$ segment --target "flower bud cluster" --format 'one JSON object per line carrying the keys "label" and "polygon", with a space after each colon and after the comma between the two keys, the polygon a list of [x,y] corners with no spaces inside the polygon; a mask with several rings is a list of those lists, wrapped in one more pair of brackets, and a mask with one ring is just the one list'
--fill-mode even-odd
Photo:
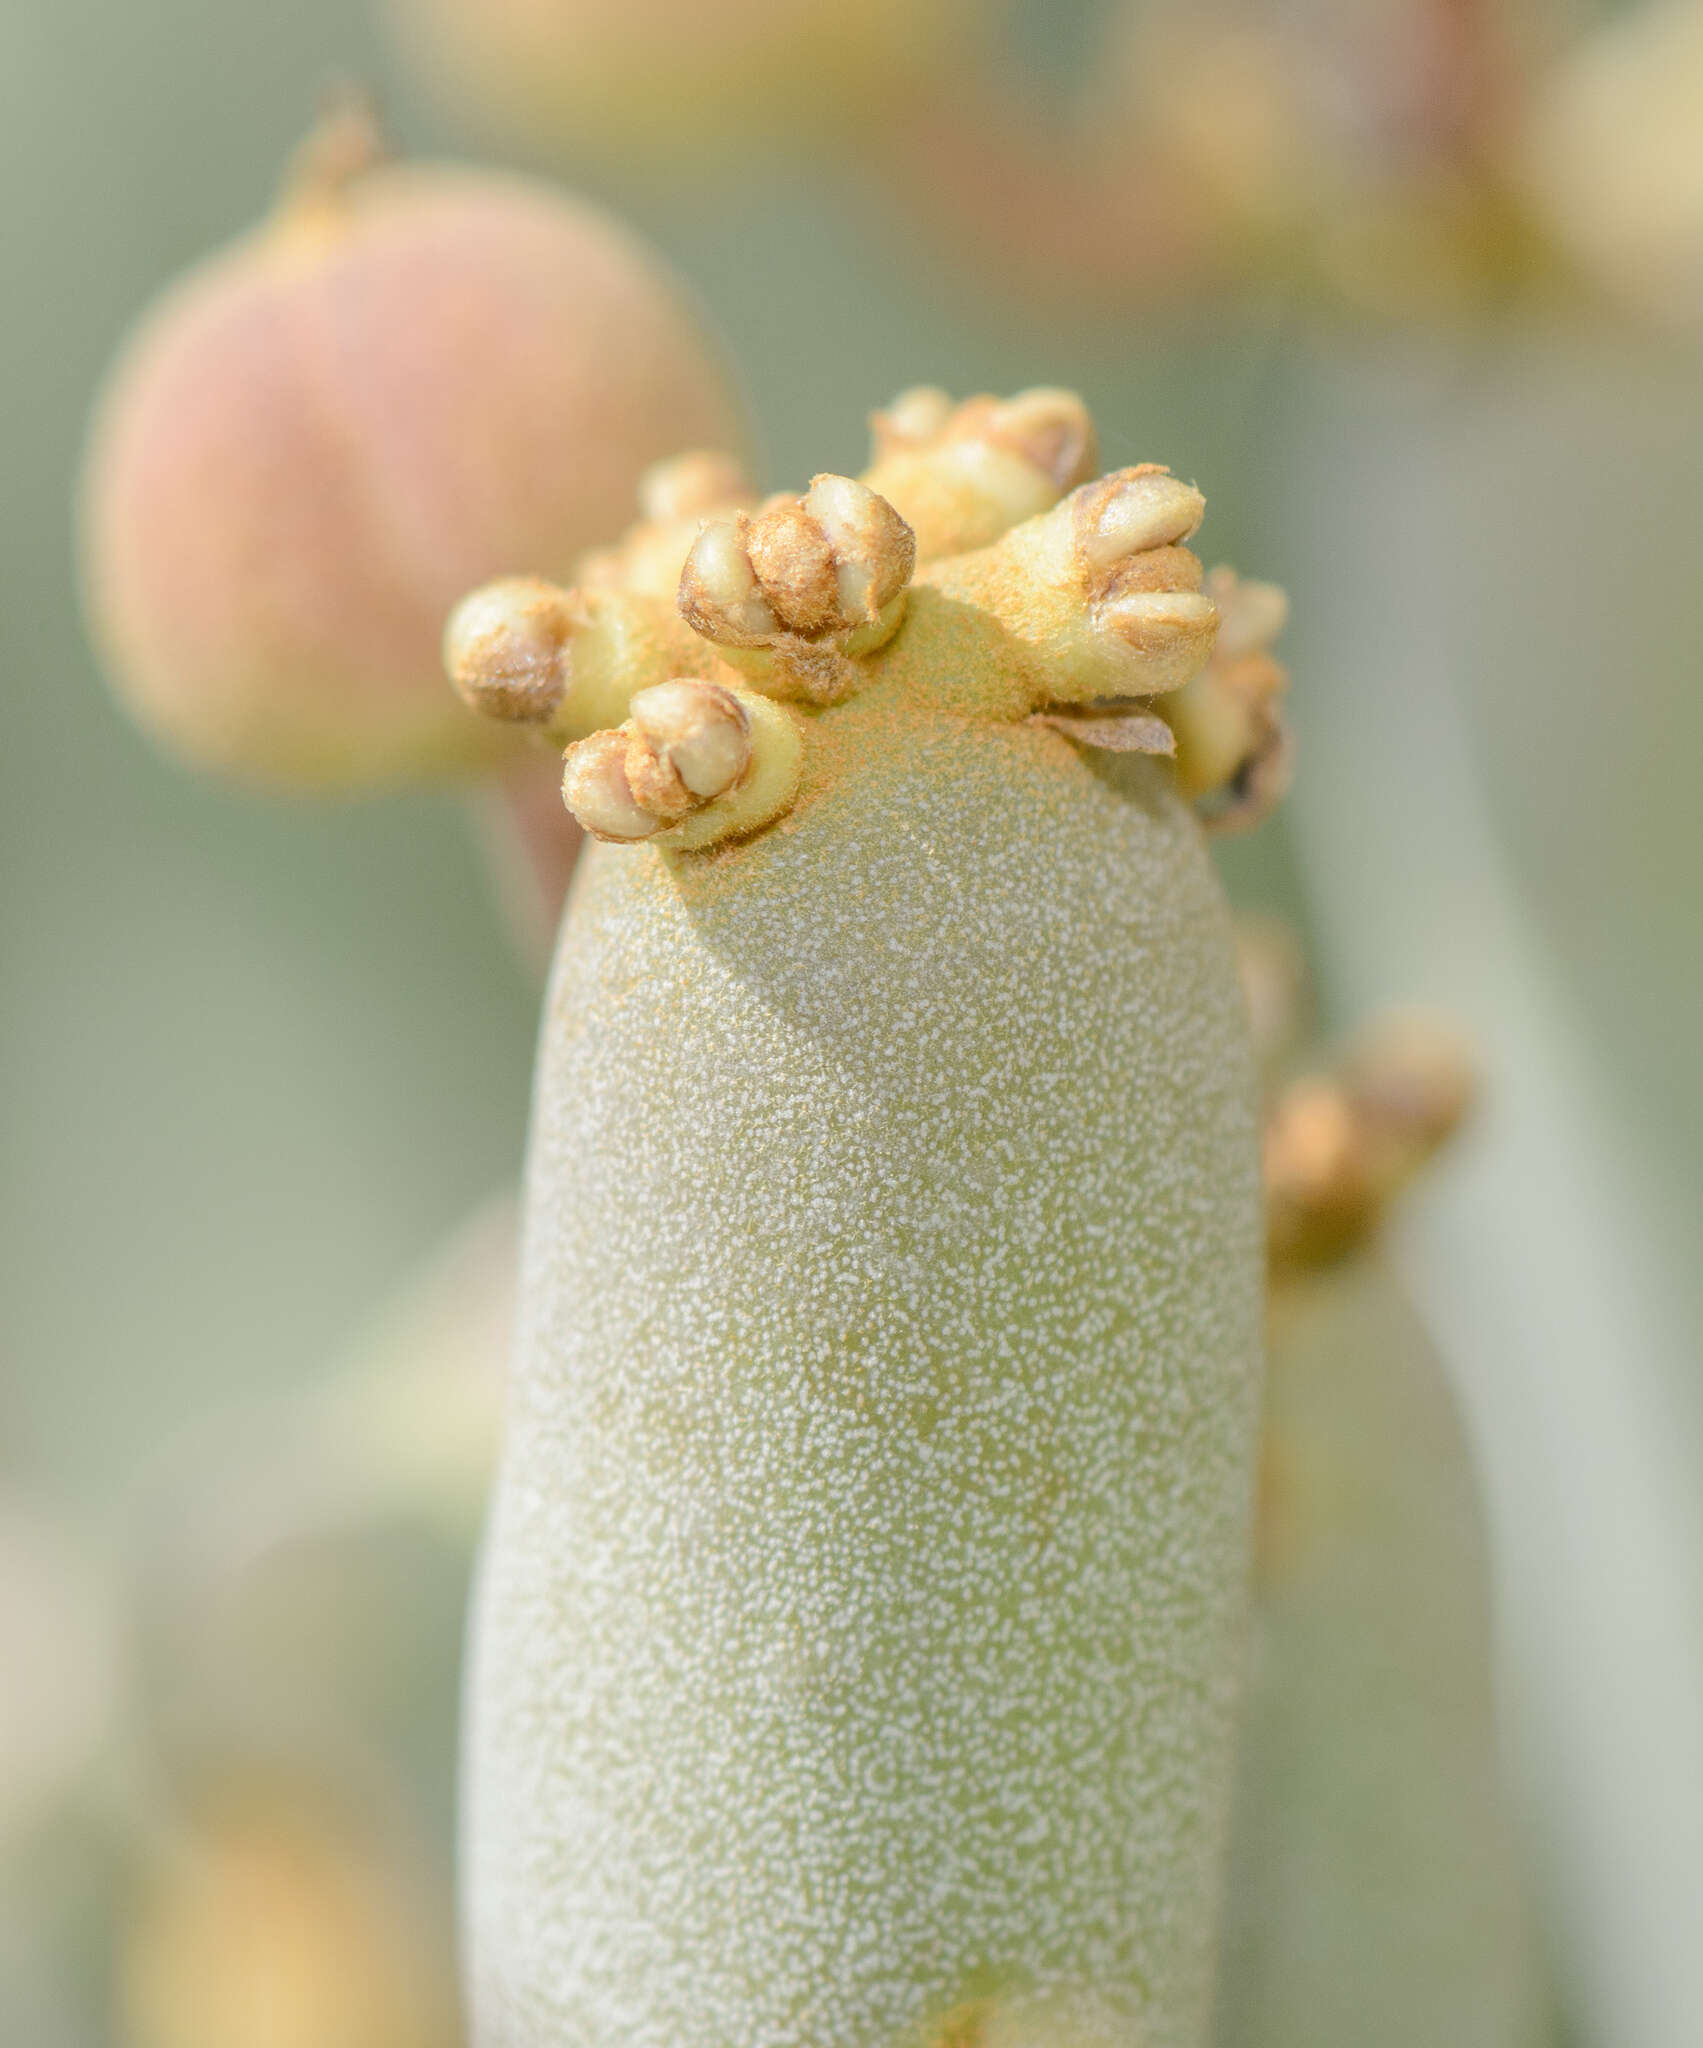
{"label": "flower bud cluster", "polygon": [[1464,1121],[1471,1108],[1477,1082],[1470,1053],[1457,1033],[1432,1017],[1393,1014],[1372,1029],[1331,1072],[1300,1078],[1279,1095],[1268,1114],[1264,1153],[1270,1254],[1275,1268],[1290,1270],[1333,1263],[1371,1235],[1391,1201]]}
{"label": "flower bud cluster", "polygon": [[1179,787],[1200,806],[1213,831],[1244,831],[1263,820],[1288,789],[1293,745],[1281,711],[1289,680],[1288,670],[1271,652],[1288,619],[1288,599],[1278,586],[1238,578],[1233,569],[1218,567],[1205,586],[1219,618],[1218,633],[1210,662],[1188,685],[1166,701],[1163,714],[1175,734]]}
{"label": "flower bud cluster", "polygon": [[730,651],[760,651],[799,694],[818,702],[834,701],[854,680],[846,657],[871,652],[890,638],[903,617],[903,597],[917,558],[913,531],[884,498],[854,478],[823,474],[803,496],[777,496],[754,514],[739,512],[706,522],[688,556],[679,586],[680,613],[701,636]]}
{"label": "flower bud cluster", "polygon": [[648,838],[734,788],[748,769],[752,752],[750,716],[734,692],[716,682],[680,677],[636,693],[625,724],[593,734],[568,749],[563,784],[564,802],[582,826],[596,838],[626,842]]}

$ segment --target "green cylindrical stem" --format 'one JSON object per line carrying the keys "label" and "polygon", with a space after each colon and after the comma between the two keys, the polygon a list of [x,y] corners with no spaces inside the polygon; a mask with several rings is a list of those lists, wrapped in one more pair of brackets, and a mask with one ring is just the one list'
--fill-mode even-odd
{"label": "green cylindrical stem", "polygon": [[1469,1453],[1438,1358],[1391,1273],[1373,1256],[1285,1283],[1273,1307],[1253,1649],[1236,1799],[1231,1895],[1216,2041],[1221,2048],[1529,2048],[1546,2037],[1541,1986],[1495,1747],[1484,1534]]}
{"label": "green cylindrical stem", "polygon": [[1254,1086],[1226,919],[1196,825],[1153,762],[1087,758],[1053,731],[920,704],[891,682],[810,719],[811,773],[794,815],[748,844],[705,856],[597,846],[576,882],[542,1034],[512,1416],[482,1578],[471,1716],[467,1881],[475,2039],[485,2048],[862,2048],[934,2040],[1194,2048],[1206,2035],[1244,1611],[1261,1318]]}

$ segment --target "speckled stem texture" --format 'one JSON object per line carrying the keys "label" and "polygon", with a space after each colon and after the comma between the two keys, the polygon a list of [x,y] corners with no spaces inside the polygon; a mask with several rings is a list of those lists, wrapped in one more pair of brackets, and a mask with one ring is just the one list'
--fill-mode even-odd
{"label": "speckled stem texture", "polygon": [[1522,2048],[1550,2039],[1495,1747],[1484,1537],[1468,1450],[1438,1359],[1389,1270],[1362,1255],[1335,1269],[1289,1281],[1274,1306],[1254,1647],[1238,1787],[1218,2048]]}
{"label": "speckled stem texture", "polygon": [[793,814],[748,844],[703,855],[596,846],[576,882],[548,1003],[535,1108],[513,1405],[477,1615],[465,1863],[477,2048],[871,2048],[922,2041],[1190,2048],[1207,2033],[1245,1591],[1262,1312],[1255,1094],[1225,912],[1195,822],[1153,761],[1088,755],[1043,726],[906,703],[878,688],[811,719],[814,770]]}

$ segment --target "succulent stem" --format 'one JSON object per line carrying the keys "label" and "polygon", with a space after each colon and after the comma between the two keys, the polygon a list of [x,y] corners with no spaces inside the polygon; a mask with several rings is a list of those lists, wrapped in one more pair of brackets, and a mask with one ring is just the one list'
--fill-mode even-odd
{"label": "succulent stem", "polygon": [[[600,844],[587,851],[564,925],[541,1046],[511,1425],[482,1579],[470,1746],[470,1984],[479,2048],[729,2048],[994,2048],[1201,2048],[1207,2023],[1250,1528],[1263,1278],[1253,1061],[1227,921],[1197,821],[1152,749],[1171,739],[1146,703],[1208,659],[1217,617],[1189,550],[1201,496],[1153,465],[1081,482],[1093,436],[1079,403],[1055,392],[963,406],[920,391],[878,421],[877,464],[944,552],[923,563],[908,519],[871,481],[819,475],[805,494],[709,513],[684,558],[675,626],[638,631],[599,689],[620,708],[568,749],[566,799]],[[464,688],[507,694],[558,736],[584,716],[582,644],[596,600],[647,617],[625,542],[577,590],[472,610],[448,636]],[[1136,750],[1095,762],[1054,728],[1075,711],[1095,740]]]}

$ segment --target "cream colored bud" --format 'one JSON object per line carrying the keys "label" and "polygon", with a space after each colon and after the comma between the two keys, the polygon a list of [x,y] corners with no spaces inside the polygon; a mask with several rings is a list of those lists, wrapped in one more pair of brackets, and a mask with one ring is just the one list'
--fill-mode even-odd
{"label": "cream colored bud", "polygon": [[965,557],[962,569],[943,562],[929,580],[991,611],[1037,658],[1038,701],[1056,704],[1154,696],[1181,688],[1211,656],[1218,618],[1212,599],[1201,590],[1202,566],[1179,538],[1196,527],[1204,509],[1200,494],[1152,464],[1079,487],[1067,498],[1014,527],[984,559]]}
{"label": "cream colored bud", "polygon": [[752,515],[741,513],[705,524],[687,561],[679,589],[679,611],[696,631],[733,652],[729,658],[777,694],[797,694],[819,702],[838,701],[857,683],[854,660],[886,643],[902,621],[904,591],[915,565],[915,537],[888,501],[853,479],[823,474],[804,497],[776,496]]}
{"label": "cream colored bud", "polygon": [[747,500],[753,493],[743,466],[735,456],[715,451],[693,451],[652,465],[639,479],[638,500],[642,519],[660,523],[693,519]]}
{"label": "cream colored bud", "polygon": [[1176,735],[1178,748],[1178,785],[1185,799],[1196,801],[1231,789],[1261,744],[1262,722],[1251,707],[1239,697],[1221,688],[1215,662],[1167,700],[1164,713]]}
{"label": "cream colored bud", "polygon": [[1144,690],[1154,693],[1175,689],[1197,674],[1212,650],[1218,617],[1212,600],[1199,591],[1160,590],[1123,593],[1095,605],[1093,615],[1096,630],[1114,636],[1140,658]]}
{"label": "cream colored bud", "polygon": [[1179,788],[1186,797],[1207,804],[1202,814],[1214,832],[1239,832],[1259,823],[1283,796],[1289,784],[1292,750],[1280,703],[1288,685],[1288,672],[1268,649],[1288,619],[1285,593],[1276,585],[1241,581],[1229,567],[1215,567],[1205,587],[1220,616],[1219,633],[1209,664],[1163,708],[1177,735]]}
{"label": "cream colored bud", "polygon": [[1221,617],[1216,651],[1220,659],[1230,660],[1270,647],[1282,633],[1290,616],[1288,594],[1278,585],[1239,578],[1232,569],[1221,566],[1214,569],[1207,586]]}
{"label": "cream colored bud", "polygon": [[1363,1239],[1375,1221],[1380,1204],[1362,1122],[1339,1083],[1327,1077],[1309,1077],[1292,1084],[1271,1108],[1264,1137],[1263,1166],[1271,1257],[1278,1266],[1327,1263]]}
{"label": "cream colored bud", "polygon": [[1201,591],[1162,589],[1121,593],[1103,602],[1099,609],[1100,622],[1137,647],[1160,646],[1179,634],[1194,636],[1204,631],[1209,637],[1216,631],[1217,612],[1213,601]]}
{"label": "cream colored bud", "polygon": [[915,386],[900,392],[886,408],[871,415],[870,428],[877,458],[899,448],[912,448],[926,445],[941,437],[954,413],[954,402],[946,391],[936,386]]}
{"label": "cream colored bud", "polygon": [[982,395],[954,405],[946,393],[936,387],[918,387],[900,394],[886,411],[871,416],[876,461],[902,451],[940,450],[956,444],[980,444],[1018,458],[1050,482],[1054,498],[1077,486],[1095,474],[1097,438],[1085,404],[1075,393],[1052,387],[1033,387],[1006,399]]}
{"label": "cream colored bud", "polygon": [[745,543],[745,532],[750,523],[748,516],[739,514],[708,521],[694,542],[681,575],[678,606],[688,623],[710,640],[738,645],[758,645],[782,629],[760,586]]}
{"label": "cream colored bud", "polygon": [[1369,1236],[1395,1197],[1458,1127],[1470,1110],[1478,1080],[1470,1049],[1457,1030],[1433,1017],[1410,1013],[1387,1016],[1369,1030],[1335,1072],[1298,1081],[1285,1090],[1267,1117],[1265,1171],[1271,1252],[1278,1266],[1317,1265],[1339,1257]]}
{"label": "cream colored bud", "polygon": [[915,567],[915,539],[910,529],[889,502],[860,482],[840,475],[816,475],[802,503],[825,537],[835,568],[840,626],[849,627],[871,623],[908,583]]}
{"label": "cream colored bud", "polygon": [[1004,399],[982,394],[954,406],[944,393],[930,387],[903,394],[886,413],[873,416],[874,453],[865,481],[890,501],[913,530],[919,558],[933,560],[976,549],[1056,504],[1060,496],[1092,476],[1096,465],[1094,429],[1084,404],[1073,393],[1051,388],[1034,388]]}
{"label": "cream colored bud", "polygon": [[731,698],[747,725],[745,738],[746,758],[740,770],[720,792],[697,803],[688,815],[667,830],[657,843],[672,852],[695,852],[743,838],[767,826],[789,809],[798,793],[803,764],[804,734],[800,719],[788,707],[753,691],[692,682],[686,686],[693,691],[712,690]]}
{"label": "cream colored bud", "polygon": [[680,678],[640,691],[631,702],[631,719],[640,734],[668,764],[689,796],[706,801],[730,789],[745,771],[751,757],[750,718],[736,696],[722,685],[701,679]]}
{"label": "cream colored bud", "polygon": [[1104,579],[1124,557],[1185,541],[1198,529],[1205,512],[1203,494],[1154,464],[1113,472],[1096,485],[1076,494],[1076,551],[1091,578]]}
{"label": "cream colored bud", "polygon": [[1387,1174],[1403,1180],[1455,1132],[1468,1115],[1478,1089],[1477,1069],[1470,1046],[1459,1031],[1445,1020],[1424,1013],[1400,1012],[1386,1015],[1365,1032],[1344,1065],[1344,1085],[1379,1148]]}
{"label": "cream colored bud", "polygon": [[1360,1133],[1352,1107],[1340,1086],[1332,1078],[1314,1077],[1294,1083],[1273,1109],[1267,1132],[1268,1181],[1305,1192],[1338,1184],[1359,1171]]}
{"label": "cream colored bud", "polygon": [[628,587],[629,577],[627,550],[624,545],[609,545],[588,551],[577,559],[574,568],[577,584],[583,588],[620,589]]}
{"label": "cream colored bud", "polygon": [[587,832],[599,839],[627,843],[648,838],[661,829],[663,820],[642,806],[636,798],[627,774],[628,738],[621,730],[605,730],[592,735],[566,750],[562,797],[570,812]]}
{"label": "cream colored bud", "polygon": [[[1294,744],[1275,697],[1251,698],[1238,695],[1214,665],[1165,702],[1163,709],[1176,734],[1179,790],[1200,805],[1203,821],[1215,835],[1248,831],[1263,821],[1287,793],[1292,777]],[[1230,673],[1256,662],[1281,678],[1282,672],[1268,657],[1254,656],[1229,665]]]}
{"label": "cream colored bud", "polygon": [[443,638],[444,666],[456,690],[472,708],[494,719],[546,724],[560,705],[570,679],[569,641],[576,621],[569,592],[535,577],[511,577],[488,583],[461,601],[450,616]]}
{"label": "cream colored bud", "polygon": [[[1003,401],[973,401],[961,409],[960,431],[973,430],[1023,459],[1047,478],[1060,495],[1077,487],[1094,475],[1098,463],[1097,441],[1092,419],[1078,394],[1054,387],[1035,387]],[[986,411],[977,415],[976,405],[986,405]]]}
{"label": "cream colored bud", "polygon": [[672,853],[698,851],[759,830],[789,808],[799,788],[804,738],[795,714],[763,696],[699,678],[677,678],[636,693],[629,718],[619,727],[597,732],[568,751],[563,796],[578,821],[597,838],[614,841],[652,840]]}

